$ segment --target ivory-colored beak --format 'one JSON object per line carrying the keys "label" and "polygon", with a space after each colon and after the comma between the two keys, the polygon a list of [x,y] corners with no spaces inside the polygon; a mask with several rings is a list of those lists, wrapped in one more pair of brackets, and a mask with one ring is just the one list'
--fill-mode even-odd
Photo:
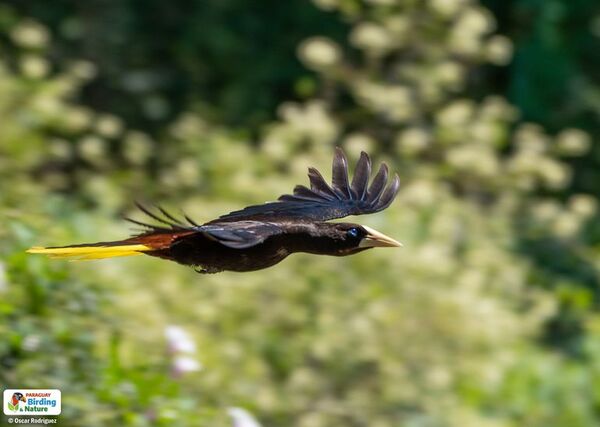
{"label": "ivory-colored beak", "polygon": [[403,247],[402,243],[399,242],[369,227],[363,225],[362,227],[369,233],[359,242],[359,247],[363,248],[374,247]]}

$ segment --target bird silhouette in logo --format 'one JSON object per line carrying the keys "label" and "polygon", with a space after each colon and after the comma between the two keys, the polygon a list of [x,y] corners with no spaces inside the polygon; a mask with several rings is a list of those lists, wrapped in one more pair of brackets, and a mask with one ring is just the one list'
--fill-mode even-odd
{"label": "bird silhouette in logo", "polygon": [[13,410],[14,411],[18,410],[19,402],[26,402],[26,400],[23,394],[19,392],[15,392],[12,396],[11,401],[9,404],[9,409]]}

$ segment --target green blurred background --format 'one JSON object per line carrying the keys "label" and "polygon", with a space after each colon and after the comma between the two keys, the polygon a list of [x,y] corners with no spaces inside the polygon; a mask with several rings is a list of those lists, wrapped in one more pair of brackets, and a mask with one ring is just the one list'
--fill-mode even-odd
{"label": "green blurred background", "polygon": [[[58,423],[67,426],[253,426],[232,408],[245,408],[265,427],[455,427],[583,427],[600,425],[600,139],[600,4],[595,0],[265,0],[253,2],[238,0],[0,0],[0,384],[5,388],[61,388],[64,408]],[[130,233],[122,215],[135,215],[132,200],[160,203],[202,221],[248,204],[270,200],[304,182],[308,165],[328,170],[335,145],[342,146],[354,161],[362,149],[398,170],[403,185],[397,201],[386,212],[358,219],[404,242],[404,249],[372,251],[344,259],[296,254],[270,270],[201,276],[183,266],[142,257],[73,264],[24,254],[26,247],[119,239]]]}

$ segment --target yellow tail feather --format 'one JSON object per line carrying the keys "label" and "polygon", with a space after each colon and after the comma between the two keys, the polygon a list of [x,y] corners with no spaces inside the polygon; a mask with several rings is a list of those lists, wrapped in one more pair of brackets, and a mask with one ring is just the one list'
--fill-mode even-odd
{"label": "yellow tail feather", "polygon": [[153,250],[150,247],[139,244],[132,245],[110,246],[88,246],[66,247],[55,248],[33,247],[27,250],[26,253],[39,254],[44,254],[53,259],[71,258],[73,260],[89,260],[116,257],[141,255],[145,251]]}

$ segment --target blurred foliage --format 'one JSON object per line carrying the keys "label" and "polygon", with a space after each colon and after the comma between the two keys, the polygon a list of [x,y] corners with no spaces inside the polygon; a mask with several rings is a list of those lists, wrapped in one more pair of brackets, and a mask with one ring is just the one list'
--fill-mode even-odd
{"label": "blurred foliage", "polygon": [[192,107],[198,107],[215,119],[230,125],[256,127],[272,118],[272,112],[279,101],[293,97],[294,82],[306,73],[295,58],[294,49],[302,39],[317,32],[326,31],[329,36],[343,37],[344,25],[332,16],[322,13],[309,2],[302,0],[248,2],[239,0],[164,1],[156,0],[105,0],[82,3],[76,0],[58,0],[50,5],[43,1],[20,1],[2,0],[13,10],[44,23],[56,35],[52,50],[53,63],[84,58],[94,63],[98,72],[79,95],[84,103],[94,108],[119,115],[129,123],[154,133],[159,131],[180,113]]}
{"label": "blurred foliage", "polygon": [[[283,11],[303,23],[302,16],[318,16],[316,23],[338,19],[344,23],[320,28],[293,47],[294,31],[281,43],[308,69],[303,71],[289,58],[296,85],[304,100],[273,97],[259,108],[269,109],[277,98],[276,117],[261,128],[257,140],[250,140],[253,129],[225,126],[226,104],[216,103],[217,115],[189,103],[165,116],[161,132],[135,127],[144,123],[116,107],[91,108],[85,97],[92,84],[104,96],[113,92],[96,79],[107,73],[102,61],[66,57],[59,23],[66,16],[72,32],[84,13],[102,30],[109,25],[96,16],[91,2],[74,12],[65,1],[50,7],[30,1],[0,12],[0,183],[0,216],[0,383],[10,387],[61,388],[64,401],[60,422],[65,425],[141,425],[230,426],[227,407],[246,407],[266,426],[406,426],[433,427],[592,426],[600,422],[600,359],[598,182],[587,182],[585,195],[570,186],[580,163],[585,165],[596,148],[591,136],[568,121],[550,130],[523,119],[520,110],[503,97],[485,90],[491,66],[506,65],[522,47],[496,31],[496,17],[479,3],[467,0],[314,0],[323,13],[307,3],[294,2]],[[24,255],[27,246],[116,239],[128,233],[119,216],[131,213],[133,199],[148,199],[179,207],[201,222],[248,203],[270,200],[303,181],[307,165],[328,169],[334,145],[342,145],[353,160],[363,149],[398,170],[404,183],[396,203],[384,213],[358,219],[406,243],[402,251],[378,250],[343,259],[296,254],[274,268],[254,273],[199,276],[184,267],[144,257],[88,263],[65,263]],[[220,73],[219,59],[199,58],[208,79],[193,87],[208,98],[237,83],[249,90],[239,73]],[[247,54],[238,56],[241,40],[223,35],[210,40],[201,32],[195,38],[236,59],[222,63],[253,75]],[[96,30],[99,43],[126,30],[148,41],[138,49],[153,47],[162,32],[135,27],[115,2],[115,32]],[[159,23],[193,22],[194,13],[171,15],[158,7],[148,8]],[[117,96],[110,102],[146,103],[146,94],[134,92]],[[276,27],[246,29],[270,41]],[[197,61],[186,49],[177,52],[181,60]],[[210,78],[221,79],[224,86],[211,92]],[[286,76],[285,71],[265,65],[270,75]],[[158,56],[144,66],[158,73]],[[212,29],[228,32],[228,27],[215,19]],[[225,2],[224,8],[242,7],[241,2]],[[179,98],[153,93],[173,104]],[[54,26],[40,23],[44,11]],[[130,73],[137,69],[128,63],[120,65]]]}

